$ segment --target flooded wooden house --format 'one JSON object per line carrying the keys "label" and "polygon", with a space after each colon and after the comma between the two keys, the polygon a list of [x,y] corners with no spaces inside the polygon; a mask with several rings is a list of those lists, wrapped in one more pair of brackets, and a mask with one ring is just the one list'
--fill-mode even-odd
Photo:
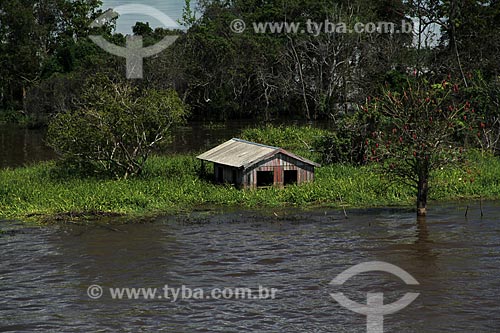
{"label": "flooded wooden house", "polygon": [[276,186],[280,187],[292,184],[300,184],[313,181],[315,173],[315,168],[321,165],[291,153],[281,148],[268,146],[234,138],[196,157],[203,161],[214,163],[214,176],[216,181],[220,183],[230,183],[241,188],[253,188],[271,186]]}

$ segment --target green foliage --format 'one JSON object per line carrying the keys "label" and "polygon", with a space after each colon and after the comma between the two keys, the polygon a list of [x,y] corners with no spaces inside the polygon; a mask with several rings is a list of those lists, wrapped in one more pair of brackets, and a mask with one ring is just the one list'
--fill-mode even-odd
{"label": "green foliage", "polygon": [[136,23],[132,28],[134,35],[144,36],[143,37],[153,34],[153,29],[150,27],[149,22],[144,23],[142,22],[136,22]]}
{"label": "green foliage", "polygon": [[[69,0],[47,1],[25,0],[11,0],[7,1],[0,1],[0,61],[1,65],[0,74],[0,108],[13,109],[21,109],[24,105],[24,100],[27,90],[34,85],[56,72],[69,72],[74,70],[76,65],[76,48],[78,44],[83,43],[90,32],[89,25],[100,13],[99,8],[103,2],[96,0]],[[109,31],[108,26],[103,29]]]}
{"label": "green foliage", "polygon": [[242,132],[242,139],[268,145],[282,148],[304,157],[314,160],[318,160],[320,156],[315,150],[318,141],[328,134],[328,131],[310,126],[287,126],[279,125],[281,126],[265,125],[267,126],[255,128],[248,128]]}
{"label": "green foliage", "polygon": [[386,90],[382,96],[366,103],[362,110],[372,118],[372,123],[378,123],[377,128],[366,138],[367,154],[366,158],[375,162],[379,162],[384,172],[390,174],[398,181],[415,188],[417,196],[418,215],[425,215],[428,196],[430,175],[435,170],[443,166],[459,163],[467,142],[475,136],[482,136],[477,127],[478,118],[473,105],[468,101],[461,100],[459,83],[450,83],[445,80],[441,83],[432,85],[423,78],[412,82],[410,80],[402,92],[394,92]]}
{"label": "green foliage", "polygon": [[[249,118],[270,121],[283,118],[304,119],[333,119],[336,123],[344,106],[363,102],[366,95],[377,96],[386,82],[392,91],[402,89],[409,73],[439,76],[452,73],[476,93],[487,94],[489,89],[480,88],[472,73],[481,72],[486,86],[491,87],[498,79],[498,50],[500,46],[499,16],[500,8],[498,1],[424,1],[414,2],[392,1],[344,1],[290,0],[285,2],[248,0],[244,1],[187,0],[180,23],[189,30],[183,32],[158,28],[153,31],[147,23],[137,22],[133,32],[144,36],[144,46],[153,45],[167,35],[182,35],[174,46],[157,57],[146,59],[146,78],[141,84],[149,89],[164,90],[174,88],[191,107],[193,116],[214,121],[236,118]],[[114,22],[96,30],[88,25],[102,13],[100,0],[66,0],[48,1],[26,0],[0,0],[0,110],[21,110],[37,121],[44,122],[51,115],[62,111],[58,103],[50,103],[52,90],[55,97],[75,94],[58,83],[61,73],[69,78],[93,76],[97,71],[123,77],[125,60],[106,53],[87,38],[91,34],[101,34],[111,43],[124,46],[125,36],[113,32]],[[308,19],[324,24],[325,20],[332,22],[345,22],[350,29],[358,22],[393,22],[397,31],[402,20],[417,17],[424,26],[436,23],[441,29],[439,44],[413,46],[413,36],[405,34],[360,34],[254,33],[253,22],[299,22],[303,30]],[[345,151],[357,138],[345,137],[342,128],[334,128],[337,144]],[[234,19],[243,19],[247,24],[247,29],[243,34],[231,33],[229,26]],[[339,157],[332,153],[330,160],[349,160],[343,152]],[[483,146],[491,149],[492,143],[483,142]],[[426,36],[420,35],[420,41],[426,41]],[[43,113],[36,107],[43,104]]]}
{"label": "green foliage", "polygon": [[466,155],[467,162],[463,165],[451,165],[445,168],[441,168],[433,172],[432,177],[433,186],[430,193],[432,198],[438,200],[449,200],[449,198],[464,199],[469,197],[482,198],[495,198],[500,191],[500,159],[487,153],[482,153],[476,150],[470,150]]}
{"label": "green foliage", "polygon": [[[390,49],[398,49],[402,55],[408,38],[381,36],[376,40],[366,35],[320,33],[316,36],[297,33],[255,33],[253,23],[276,22],[293,22],[305,26],[308,19],[317,22],[346,22],[351,26],[358,22],[376,21],[381,18],[401,23],[401,16],[386,13],[387,3],[312,1],[293,1],[283,3],[255,1],[198,1],[203,16],[194,21],[186,35],[178,44],[179,49],[175,57],[184,59],[181,63],[185,80],[191,83],[186,95],[196,114],[209,120],[242,117],[260,118],[268,121],[276,117],[285,116],[307,119],[325,118],[337,112],[336,104],[349,102],[360,97],[360,91],[375,92],[383,82],[383,74],[393,67],[394,62],[403,63],[402,56],[388,53]],[[247,29],[243,34],[232,33],[228,27],[234,19],[241,19],[247,23]],[[380,59],[391,59],[392,63],[386,62]],[[358,56],[361,49],[364,56]]]}
{"label": "green foliage", "polygon": [[[198,177],[199,163],[193,156],[181,156],[158,157],[154,156],[147,160],[142,176],[129,179],[83,178],[69,175],[53,162],[45,163],[30,167],[0,171],[0,217],[24,218],[29,215],[51,215],[70,212],[91,214],[97,212],[120,213],[134,215],[148,215],[186,211],[202,206],[216,206],[223,207],[234,206],[252,208],[298,206],[362,207],[396,205],[409,205],[414,197],[411,188],[400,184],[391,184],[388,178],[379,174],[372,166],[358,167],[339,165],[332,165],[317,169],[315,182],[301,186],[291,186],[284,189],[238,190],[230,186],[215,185]],[[437,170],[433,175],[433,182],[436,186],[430,192],[431,199],[450,200],[472,198],[495,199],[500,197],[500,159],[476,152],[469,167],[480,172],[465,173],[453,166]]]}
{"label": "green foliage", "polygon": [[379,161],[387,163],[396,176],[400,176],[407,180],[417,180],[424,166],[430,170],[455,162],[467,143],[477,138],[479,119],[478,115],[470,101],[463,100],[460,94],[460,84],[445,81],[441,83],[432,85],[427,80],[420,80],[415,82],[408,82],[407,86],[400,92],[386,90],[382,96],[367,102],[363,110],[378,126],[366,137],[367,151],[367,158],[372,161]]}
{"label": "green foliage", "polygon": [[188,28],[194,25],[196,21],[196,16],[191,5],[191,0],[185,0],[185,4],[183,10],[181,19],[179,19],[178,23],[187,28]]}
{"label": "green foliage", "polygon": [[479,123],[476,124],[481,135],[480,139],[478,141],[482,149],[498,155],[500,154],[500,77],[495,80],[487,81],[480,71],[471,77],[470,84],[463,92],[464,98],[473,101],[476,107],[476,111],[480,118]]}
{"label": "green foliage", "polygon": [[355,111],[355,112],[344,115],[332,124],[330,132],[316,143],[317,149],[321,154],[323,164],[330,164],[337,163],[353,165],[363,165],[366,161],[366,147],[365,140],[367,133],[377,125],[364,113]]}
{"label": "green foliage", "polygon": [[458,75],[462,75],[464,81],[470,80],[465,73],[472,73],[479,70],[490,79],[493,79],[499,75],[498,62],[498,50],[500,46],[500,27],[497,20],[500,16],[500,3],[497,1],[486,1],[462,0],[456,3],[453,1],[448,0],[441,3],[441,12],[444,17],[448,17],[449,23],[445,25],[442,30],[443,35],[442,37],[443,45],[447,45],[442,54],[442,61],[452,60],[448,67],[452,68],[454,73]]}
{"label": "green foliage", "polygon": [[107,77],[101,75],[87,81],[83,89],[80,101],[75,108],[58,114],[51,120],[48,131],[48,142],[62,157],[64,161],[89,168],[97,172],[109,172],[118,177],[126,177],[140,174],[147,159],[154,148],[168,140],[172,127],[183,122],[187,114],[186,108],[174,90],[161,91],[149,90],[140,91],[129,82],[114,82]]}
{"label": "green foliage", "polygon": [[78,72],[64,74],[54,73],[51,77],[35,87],[32,87],[28,92],[24,101],[25,105],[25,111],[26,115],[38,123],[43,125],[47,124],[50,117],[57,113],[64,112],[75,107],[75,103],[82,91],[82,82],[86,78]]}
{"label": "green foliage", "polygon": [[0,124],[13,123],[26,124],[29,122],[29,118],[21,111],[18,111],[10,109],[8,110],[0,110]]}

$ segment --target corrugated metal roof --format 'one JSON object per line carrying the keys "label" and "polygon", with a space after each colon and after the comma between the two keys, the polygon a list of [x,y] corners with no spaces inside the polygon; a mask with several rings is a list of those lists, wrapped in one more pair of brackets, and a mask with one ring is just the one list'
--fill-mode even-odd
{"label": "corrugated metal roof", "polygon": [[321,166],[316,163],[290,153],[280,148],[276,147],[268,146],[239,139],[234,138],[196,157],[199,159],[224,165],[240,168],[246,168],[264,159],[272,156],[278,153],[282,153],[305,163],[316,166]]}

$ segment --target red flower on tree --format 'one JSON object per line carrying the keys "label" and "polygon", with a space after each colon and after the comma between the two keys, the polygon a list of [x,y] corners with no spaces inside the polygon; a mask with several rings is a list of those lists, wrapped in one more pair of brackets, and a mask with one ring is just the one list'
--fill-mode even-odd
{"label": "red flower on tree", "polygon": [[[381,166],[402,182],[414,187],[417,193],[417,207],[419,216],[426,214],[430,172],[447,164],[454,163],[463,152],[463,144],[457,144],[457,138],[465,139],[470,129],[484,128],[484,123],[477,120],[470,101],[462,101],[459,94],[460,88],[459,83],[450,83],[446,80],[437,85],[432,85],[422,79],[416,82],[408,82],[406,88],[401,92],[385,91],[381,97],[367,103],[364,107],[374,119],[378,119],[379,129],[371,134],[371,139],[368,145],[367,154],[372,161],[379,161]],[[390,142],[399,142],[399,145],[391,145]],[[477,135],[482,136],[479,131]]]}

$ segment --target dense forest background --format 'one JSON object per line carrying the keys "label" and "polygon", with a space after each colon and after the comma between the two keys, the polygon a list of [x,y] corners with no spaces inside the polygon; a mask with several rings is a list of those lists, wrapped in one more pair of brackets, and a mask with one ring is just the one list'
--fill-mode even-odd
{"label": "dense forest background", "polygon": [[[165,90],[173,88],[190,108],[191,119],[218,121],[233,119],[252,119],[266,121],[285,118],[302,120],[327,119],[335,121],[371,96],[378,96],[383,89],[399,90],[410,77],[421,76],[432,82],[439,82],[451,76],[462,83],[464,98],[473,99],[490,127],[498,126],[500,58],[500,0],[419,0],[415,1],[387,0],[292,0],[274,1],[252,0],[200,0],[194,5],[188,2],[181,23],[187,29],[176,31],[149,28],[149,24],[137,22],[133,30],[135,34],[144,36],[146,44],[153,44],[169,34],[182,35],[173,46],[156,56],[145,60],[145,79],[132,81],[136,88]],[[91,34],[101,34],[114,44],[125,45],[125,36],[114,32],[114,25],[110,24],[95,31],[88,26],[101,14],[101,0],[0,0],[0,118],[9,120],[24,119],[33,126],[45,124],[53,115],[71,108],[77,103],[84,81],[102,72],[113,80],[125,80],[125,60],[104,52],[87,37]],[[344,22],[350,26],[357,22],[393,22],[399,27],[404,19],[414,24],[414,34],[321,34],[317,36],[305,34],[255,34],[251,28],[242,34],[231,33],[230,24],[236,18],[243,19],[250,26],[252,22],[305,22],[309,19],[318,22]]]}

